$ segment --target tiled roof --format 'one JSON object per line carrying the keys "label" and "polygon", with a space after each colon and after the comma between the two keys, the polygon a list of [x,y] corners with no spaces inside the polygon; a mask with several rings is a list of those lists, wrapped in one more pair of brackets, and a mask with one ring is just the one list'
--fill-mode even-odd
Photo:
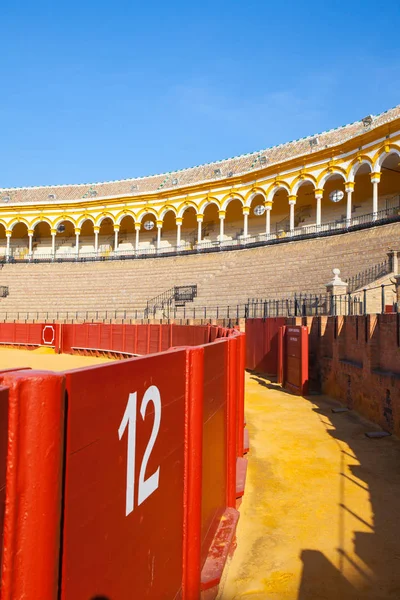
{"label": "tiled roof", "polygon": [[[144,193],[156,192],[162,190],[173,189],[192,184],[216,180],[254,171],[298,157],[312,154],[324,148],[337,146],[348,140],[400,117],[400,105],[392,109],[373,117],[370,125],[365,126],[362,120],[312,136],[307,137],[269,148],[260,151],[173,172],[132,179],[90,184],[63,185],[5,189],[0,187],[0,204],[24,202],[55,202],[100,197],[139,196]],[[312,138],[318,138],[318,143],[311,145]]]}

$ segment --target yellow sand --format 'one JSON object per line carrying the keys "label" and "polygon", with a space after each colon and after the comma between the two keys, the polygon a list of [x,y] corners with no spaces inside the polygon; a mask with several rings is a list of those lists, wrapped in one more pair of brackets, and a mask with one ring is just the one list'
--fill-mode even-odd
{"label": "yellow sand", "polygon": [[250,447],[247,481],[237,533],[237,550],[225,569],[218,600],[232,600],[243,598],[277,600],[317,600],[400,599],[400,442],[394,437],[371,441],[363,434],[377,428],[353,413],[333,414],[330,409],[338,403],[320,395],[306,399],[288,394],[262,377],[247,375],[246,414],[250,437]]}
{"label": "yellow sand", "polygon": [[83,367],[108,362],[112,360],[105,357],[98,358],[98,357],[72,355],[64,354],[55,354],[54,350],[50,348],[40,348],[33,350],[21,350],[17,349],[0,347],[0,369],[20,367],[30,367],[34,369],[49,370],[58,372],[70,369]]}

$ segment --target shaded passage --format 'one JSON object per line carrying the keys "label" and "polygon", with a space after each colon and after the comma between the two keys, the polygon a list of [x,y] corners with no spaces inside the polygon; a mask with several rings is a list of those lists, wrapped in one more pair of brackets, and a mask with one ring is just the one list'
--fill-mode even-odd
{"label": "shaded passage", "polygon": [[353,412],[333,414],[330,409],[339,406],[337,402],[324,396],[296,397],[279,389],[267,379],[256,375],[247,375],[246,415],[250,436],[250,447],[248,477],[237,534],[237,550],[225,570],[218,600],[232,600],[243,598],[278,600],[319,600],[398,599],[400,595],[400,523],[398,515],[400,492],[400,442],[395,436],[373,441],[365,437],[365,433],[377,428]]}

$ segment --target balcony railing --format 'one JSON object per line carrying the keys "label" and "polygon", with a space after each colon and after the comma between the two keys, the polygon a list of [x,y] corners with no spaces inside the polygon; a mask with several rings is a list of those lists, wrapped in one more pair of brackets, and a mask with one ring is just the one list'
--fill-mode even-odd
{"label": "balcony railing", "polygon": [[368,228],[372,226],[381,225],[393,222],[400,221],[400,205],[390,206],[376,213],[365,214],[348,220],[343,219],[321,224],[298,227],[291,230],[287,228],[270,234],[262,233],[236,239],[217,241],[208,241],[204,240],[195,245],[169,246],[158,248],[153,247],[141,248],[137,250],[122,250],[112,251],[104,255],[93,252],[81,252],[77,254],[75,250],[68,253],[53,254],[37,253],[31,255],[21,253],[21,248],[16,248],[11,251],[9,256],[0,256],[0,263],[9,262],[73,262],[139,259],[226,251],[257,247],[298,240],[322,237]]}

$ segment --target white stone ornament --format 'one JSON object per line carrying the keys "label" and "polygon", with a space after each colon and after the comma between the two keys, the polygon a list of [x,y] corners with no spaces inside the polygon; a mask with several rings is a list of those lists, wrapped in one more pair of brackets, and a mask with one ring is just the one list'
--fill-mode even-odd
{"label": "white stone ornament", "polygon": [[332,202],[336,203],[342,200],[344,196],[344,192],[340,190],[334,190],[329,194],[329,198]]}
{"label": "white stone ornament", "polygon": [[254,211],[253,211],[255,215],[260,216],[264,214],[265,210],[265,206],[261,205],[257,205],[254,209]]}
{"label": "white stone ornament", "polygon": [[147,230],[152,230],[154,228],[154,224],[155,225],[153,221],[152,221],[149,220],[144,223],[144,228]]}

